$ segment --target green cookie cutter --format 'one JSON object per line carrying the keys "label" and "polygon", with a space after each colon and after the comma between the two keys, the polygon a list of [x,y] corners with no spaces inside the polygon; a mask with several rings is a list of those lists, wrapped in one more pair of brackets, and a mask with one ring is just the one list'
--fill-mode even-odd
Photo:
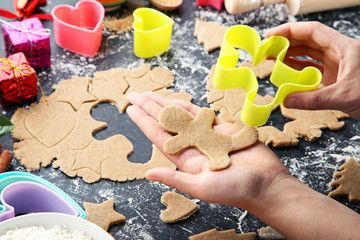
{"label": "green cookie cutter", "polygon": [[144,58],[148,58],[153,57],[164,52],[168,50],[170,46],[172,32],[172,28],[174,21],[169,17],[163,13],[154,9],[150,8],[143,7],[137,9],[133,12],[134,20],[133,28],[134,30],[134,53],[137,57]]}
{"label": "green cookie cutter", "polygon": [[[247,92],[241,115],[241,120],[246,124],[252,126],[260,126],[266,123],[274,106],[282,103],[286,96],[292,93],[300,91],[307,91],[317,89],[322,80],[322,74],[316,67],[305,67],[302,71],[298,71],[286,65],[283,61],[290,45],[289,40],[282,36],[273,36],[262,43],[260,35],[251,27],[244,25],[237,25],[229,28],[225,34],[213,78],[213,85],[217,88],[223,90],[237,88],[243,89]],[[256,105],[254,102],[259,87],[257,79],[255,75],[251,69],[247,67],[237,67],[240,54],[239,48],[246,51],[251,55],[253,64],[256,65],[267,58],[276,58],[275,64],[271,75],[270,80],[278,89],[273,101],[267,105]]]}

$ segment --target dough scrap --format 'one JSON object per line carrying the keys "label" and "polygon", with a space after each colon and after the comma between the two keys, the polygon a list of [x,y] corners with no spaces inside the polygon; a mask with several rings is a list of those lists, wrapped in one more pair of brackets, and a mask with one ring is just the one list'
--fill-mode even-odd
{"label": "dough scrap", "polygon": [[259,133],[259,140],[265,144],[267,145],[271,145],[274,147],[279,147],[296,146],[299,142],[297,133],[291,132],[287,132],[281,131],[278,129],[272,126],[265,126],[261,127],[257,127],[257,129]]}
{"label": "dough scrap", "polygon": [[221,47],[224,36],[226,31],[227,31],[228,27],[224,26],[221,25],[215,22],[210,22],[202,21],[198,19],[196,19],[194,34],[195,37],[197,37],[199,44],[204,44],[205,50],[208,52],[210,52]]}
{"label": "dough scrap", "polygon": [[341,197],[343,196],[347,197],[349,201],[360,201],[360,164],[353,158],[349,158],[346,162],[339,167],[340,171],[335,173],[334,177],[338,179],[332,181],[329,186],[336,188],[336,189],[332,191],[327,195],[333,198]]}
{"label": "dough scrap", "polygon": [[86,219],[96,224],[102,228],[107,231],[108,230],[110,226],[120,223],[125,222],[126,218],[125,216],[115,211],[113,207],[114,205],[114,198],[112,198],[100,204],[97,204],[88,202],[84,202],[83,204],[87,215]]}
{"label": "dough scrap", "polygon": [[258,231],[259,237],[264,240],[286,240],[286,238],[285,237],[270,226],[266,226],[268,227],[261,227]]}
{"label": "dough scrap", "polygon": [[215,118],[215,114],[210,108],[201,108],[194,120],[183,107],[173,105],[169,105],[161,110],[158,116],[160,127],[169,132],[177,135],[167,140],[164,144],[164,151],[170,154],[175,154],[189,147],[195,147],[206,156],[210,159],[207,165],[210,170],[219,170],[228,167],[231,163],[228,153],[237,150],[250,146],[256,142],[258,138],[258,134],[256,128],[250,127],[243,127],[238,135],[231,136],[218,133],[214,131],[212,127]]}
{"label": "dough scrap", "polygon": [[231,229],[222,231],[217,231],[215,228],[189,237],[190,240],[220,240],[224,239],[229,240],[254,240],[256,236],[255,232],[244,233],[240,234],[236,233],[235,229]]}
{"label": "dough scrap", "polygon": [[251,68],[255,75],[258,79],[262,79],[267,77],[271,75],[273,69],[275,64],[274,61],[265,59],[257,65],[255,66],[250,62],[243,62],[238,66],[241,67],[246,67]]}
{"label": "dough scrap", "polygon": [[[130,103],[125,99],[129,89],[140,92],[156,90],[161,94],[171,99],[180,98],[191,102],[192,96],[184,92],[175,93],[165,88],[171,86],[174,80],[172,73],[168,69],[155,68],[151,70],[149,65],[144,65],[137,69],[129,70],[121,68],[95,72],[94,79],[87,78],[73,77],[53,86],[55,91],[47,97],[48,105],[45,104],[43,99],[30,105],[29,109],[19,108],[14,114],[11,120],[16,127],[11,133],[15,140],[14,147],[14,156],[29,170],[38,170],[40,166],[45,167],[53,163],[53,168],[58,168],[70,177],[79,176],[86,182],[91,183],[98,181],[103,178],[119,182],[137,179],[144,179],[146,171],[152,168],[161,166],[176,169],[175,165],[158,151],[155,147],[150,161],[143,164],[129,162],[128,157],[133,151],[133,146],[123,135],[118,134],[101,141],[94,139],[93,134],[98,131],[107,127],[107,123],[95,120],[91,115],[91,110],[101,102],[108,102],[115,103],[121,114]],[[146,85],[143,80],[151,81]]]}
{"label": "dough scrap", "polygon": [[283,116],[294,121],[289,122],[284,125],[284,132],[292,132],[300,136],[298,138],[303,138],[307,141],[313,141],[321,137],[322,133],[321,129],[328,128],[333,131],[338,130],[343,127],[345,123],[342,121],[339,122],[338,119],[346,118],[350,116],[340,111],[334,110],[318,110],[314,111],[310,110],[306,110],[292,109],[286,108],[281,104],[281,112]]}
{"label": "dough scrap", "polygon": [[199,206],[195,203],[189,199],[184,196],[174,192],[167,192],[163,194],[161,198],[161,201],[166,207],[167,205],[167,209],[161,212],[160,217],[163,221],[169,223],[173,223],[187,218],[191,215],[196,211],[198,210]]}

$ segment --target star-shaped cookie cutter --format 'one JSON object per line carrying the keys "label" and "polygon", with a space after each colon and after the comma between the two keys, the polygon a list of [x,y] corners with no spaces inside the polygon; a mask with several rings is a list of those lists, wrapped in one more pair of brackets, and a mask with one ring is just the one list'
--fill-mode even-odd
{"label": "star-shaped cookie cutter", "polygon": [[[283,61],[290,45],[289,40],[282,36],[273,36],[262,43],[260,35],[251,27],[243,25],[237,25],[229,28],[225,34],[213,78],[213,85],[217,88],[223,90],[237,88],[243,88],[247,93],[241,115],[241,120],[246,124],[252,126],[260,126],[266,123],[274,106],[282,103],[286,96],[294,92],[314,90],[318,87],[322,80],[322,74],[316,67],[305,67],[302,71],[298,71],[286,65]],[[254,102],[259,87],[257,79],[255,75],[251,69],[247,67],[237,67],[240,54],[239,48],[246,51],[251,55],[253,64],[256,65],[267,58],[276,58],[275,66],[271,75],[270,80],[278,89],[273,101],[267,105],[256,105]]]}

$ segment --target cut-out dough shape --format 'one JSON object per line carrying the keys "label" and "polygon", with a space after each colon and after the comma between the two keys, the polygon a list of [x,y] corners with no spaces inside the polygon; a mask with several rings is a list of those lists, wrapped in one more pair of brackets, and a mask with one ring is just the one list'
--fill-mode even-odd
{"label": "cut-out dough shape", "polygon": [[[28,115],[25,119],[25,126],[30,133],[39,141],[43,144],[48,147],[52,147],[61,141],[68,136],[75,126],[76,122],[72,115],[64,113],[60,113],[51,119],[48,119],[43,116],[39,114],[32,114]],[[59,131],[59,127],[60,125],[63,131]],[[39,124],[41,121],[41,125]]]}
{"label": "cut-out dough shape", "polygon": [[344,164],[339,167],[340,171],[335,173],[334,177],[338,179],[332,181],[329,186],[336,188],[336,189],[332,191],[327,195],[333,198],[342,197],[344,196],[348,198],[349,201],[360,201],[360,164],[353,158],[349,158]]}
{"label": "cut-out dough shape", "polygon": [[88,102],[92,102],[97,100],[97,98],[88,92],[88,88],[91,81],[91,79],[89,78],[78,77],[74,77],[71,79],[62,81],[58,84],[53,85],[52,88],[56,91],[52,94],[54,94],[55,98],[57,101],[66,102],[72,105],[75,110],[77,111],[83,103]]}
{"label": "cut-out dough shape", "polygon": [[163,194],[161,198],[161,202],[166,206],[167,206],[167,209],[161,212],[160,217],[163,221],[169,223],[173,223],[187,218],[193,214],[194,212],[198,210],[199,206],[195,203],[189,199],[184,196],[174,192],[167,192]]}
{"label": "cut-out dough shape", "polygon": [[259,236],[261,239],[266,240],[286,240],[286,238],[285,237],[270,226],[266,226],[268,227],[263,227],[258,230]]}
{"label": "cut-out dough shape", "polygon": [[251,69],[254,73],[256,77],[256,78],[261,79],[265,78],[271,75],[273,69],[275,64],[274,61],[270,60],[264,60],[255,66],[250,62],[243,62],[238,66],[241,67],[247,67]]}
{"label": "cut-out dough shape", "polygon": [[221,47],[222,42],[226,31],[227,31],[228,27],[224,26],[221,25],[215,22],[209,22],[203,21],[196,19],[194,34],[195,37],[197,37],[199,44],[204,44],[205,50],[208,52],[210,52]]}
{"label": "cut-out dough shape", "polygon": [[248,147],[255,143],[258,138],[258,134],[256,129],[252,127],[243,127],[238,135],[231,136],[218,133],[214,131],[212,127],[215,117],[214,112],[208,108],[201,108],[194,120],[191,117],[186,110],[178,106],[170,105],[161,110],[158,117],[159,123],[164,130],[177,135],[167,140],[164,145],[164,150],[170,154],[175,154],[189,147],[195,147],[210,160],[207,165],[209,169],[214,170],[222,169],[228,167],[231,163],[228,153],[233,151]]}
{"label": "cut-out dough shape", "polygon": [[[42,100],[38,103],[31,104],[29,109],[19,108],[14,114],[11,120],[16,127],[11,134],[16,141],[14,145],[14,156],[29,170],[38,170],[40,166],[47,167],[55,159],[52,166],[60,169],[67,175],[72,177],[77,176],[82,177],[85,182],[93,183],[103,178],[110,179],[114,181],[124,181],[144,178],[147,170],[156,167],[165,167],[176,168],[174,164],[154,148],[152,159],[144,164],[129,162],[127,156],[133,152],[132,144],[123,136],[119,134],[102,141],[93,139],[93,134],[107,126],[105,122],[97,121],[91,117],[91,110],[101,102],[111,102],[116,104],[121,113],[129,103],[125,97],[130,87],[135,91],[150,91],[158,89],[159,93],[171,99],[181,97],[189,101],[193,98],[185,92],[175,93],[164,88],[173,84],[174,78],[170,70],[158,68],[150,69],[150,65],[144,65],[136,69],[131,70],[123,69],[112,69],[94,73],[95,79],[75,77],[64,81],[54,86],[55,91],[47,97],[48,105]],[[141,78],[152,81],[147,88],[136,82]],[[130,83],[125,79],[131,79]],[[107,91],[106,95],[101,91]]]}
{"label": "cut-out dough shape", "polygon": [[296,146],[299,142],[297,134],[292,132],[287,132],[281,131],[278,129],[272,126],[264,126],[262,127],[258,127],[257,129],[259,133],[259,140],[263,142],[263,143],[267,145],[271,145],[274,147],[279,147]]}
{"label": "cut-out dough shape", "polygon": [[334,110],[307,110],[289,109],[281,105],[281,112],[283,116],[288,118],[294,120],[294,121],[289,122],[284,125],[284,132],[292,132],[296,134],[301,138],[303,138],[307,141],[313,141],[322,136],[322,129],[328,128],[333,131],[338,130],[343,127],[345,123],[342,121],[339,122],[338,119],[346,118],[350,116],[340,111]]}
{"label": "cut-out dough shape", "polygon": [[114,203],[114,199],[112,198],[100,204],[97,204],[88,202],[84,202],[83,204],[87,215],[86,219],[96,224],[102,228],[107,231],[109,227],[115,224],[121,223],[125,221],[126,220],[125,216],[115,211],[113,207]]}
{"label": "cut-out dough shape", "polygon": [[224,239],[229,240],[255,240],[256,234],[255,232],[252,232],[240,234],[236,233],[235,229],[231,229],[222,231],[219,231],[215,229],[211,229],[202,233],[194,235],[189,237],[190,240],[220,240]]}

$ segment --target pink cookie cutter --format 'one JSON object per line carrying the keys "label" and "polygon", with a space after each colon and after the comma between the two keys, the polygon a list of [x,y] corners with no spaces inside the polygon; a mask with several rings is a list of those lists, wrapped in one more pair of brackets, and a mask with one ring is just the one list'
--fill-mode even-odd
{"label": "pink cookie cutter", "polygon": [[[224,0],[197,0],[196,2],[198,6],[210,5],[211,6],[219,10],[223,9],[222,8],[222,7]],[[238,0],[240,1],[242,0]]]}
{"label": "pink cookie cutter", "polygon": [[75,53],[90,57],[94,57],[100,47],[102,39],[102,23],[104,18],[105,10],[101,3],[94,0],[83,0],[76,3],[75,7],[68,5],[59,5],[54,8],[51,13],[53,17],[55,37],[56,43],[61,47]]}

